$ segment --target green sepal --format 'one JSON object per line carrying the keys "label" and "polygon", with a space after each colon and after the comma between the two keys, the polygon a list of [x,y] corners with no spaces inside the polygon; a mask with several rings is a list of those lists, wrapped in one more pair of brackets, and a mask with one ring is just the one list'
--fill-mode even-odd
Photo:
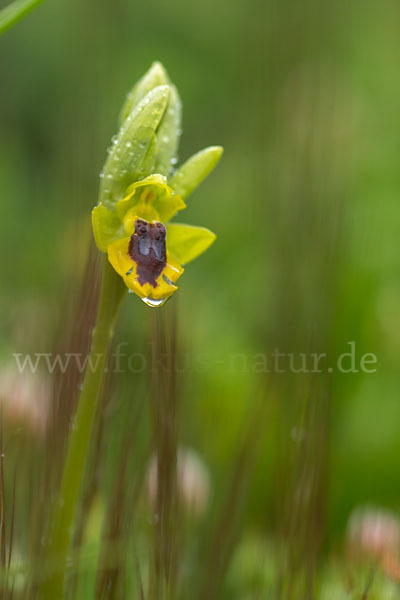
{"label": "green sepal", "polygon": [[144,169],[151,162],[151,158],[148,154],[149,150],[154,152],[155,146],[154,138],[159,124],[163,116],[167,106],[169,94],[169,86],[159,86],[150,91],[133,110],[129,117],[125,120],[111,149],[104,167],[100,190],[99,202],[107,208],[112,210],[117,202],[124,197],[126,190],[132,182],[136,181],[149,174]]}
{"label": "green sepal", "polygon": [[166,70],[160,62],[154,62],[149,69],[138,82],[137,82],[129,93],[120,113],[119,122],[122,124],[136,106],[150,91],[156,87],[164,85],[169,85],[170,81]]}
{"label": "green sepal", "polygon": [[222,156],[223,148],[220,146],[211,146],[197,153],[187,160],[175,173],[169,180],[169,184],[182,198],[186,198],[207,176],[214,168]]}
{"label": "green sepal", "polygon": [[107,248],[111,243],[124,236],[124,230],[121,221],[115,212],[107,209],[101,203],[92,210],[92,225],[96,244],[102,252],[107,252]]}
{"label": "green sepal", "polygon": [[168,250],[179,263],[183,265],[193,260],[208,249],[211,244],[215,241],[216,236],[213,232],[206,228],[182,224],[173,223],[167,225],[167,246]]}

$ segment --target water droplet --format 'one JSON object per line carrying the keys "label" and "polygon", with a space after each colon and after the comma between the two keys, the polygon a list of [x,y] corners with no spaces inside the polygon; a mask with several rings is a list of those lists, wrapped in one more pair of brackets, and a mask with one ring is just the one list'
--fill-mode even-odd
{"label": "water droplet", "polygon": [[113,175],[110,173],[108,173],[106,177],[108,177],[106,178],[110,180],[113,179]]}
{"label": "water droplet", "polygon": [[147,298],[142,298],[142,301],[146,304],[151,307],[157,307],[161,306],[165,304],[169,298],[170,297],[158,299],[155,299],[151,297],[145,297]]}
{"label": "water droplet", "polygon": [[104,178],[104,174],[102,171],[99,175],[100,178]]}
{"label": "water droplet", "polygon": [[125,143],[126,148],[130,148],[132,146],[132,142],[128,141]]}
{"label": "water droplet", "polygon": [[170,163],[171,161],[172,166],[173,165],[177,164],[178,160],[177,158],[171,158]]}
{"label": "water droplet", "polygon": [[163,136],[162,138],[162,142],[164,143],[168,143],[169,141],[169,137],[167,136]]}
{"label": "water droplet", "polygon": [[118,139],[117,135],[113,135],[111,139],[112,144],[115,145],[117,143]]}

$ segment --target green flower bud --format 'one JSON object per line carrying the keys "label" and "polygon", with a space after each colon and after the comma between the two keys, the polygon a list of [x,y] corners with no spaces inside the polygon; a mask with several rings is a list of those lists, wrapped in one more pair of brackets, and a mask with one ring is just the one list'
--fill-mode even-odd
{"label": "green flower bud", "polygon": [[103,204],[106,208],[113,209],[116,203],[123,198],[129,185],[151,173],[154,164],[156,147],[155,138],[156,132],[167,106],[170,89],[166,84],[153,89],[133,108],[132,112],[125,120],[109,151],[109,155],[104,167],[100,189],[99,202]]}

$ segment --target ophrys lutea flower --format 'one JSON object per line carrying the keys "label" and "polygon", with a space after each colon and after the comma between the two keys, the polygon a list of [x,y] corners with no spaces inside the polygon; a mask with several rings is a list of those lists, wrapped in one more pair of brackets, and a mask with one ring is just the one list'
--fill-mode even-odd
{"label": "ophrys lutea flower", "polygon": [[173,173],[180,133],[181,104],[177,90],[160,64],[156,62],[148,72],[133,88],[121,112],[121,127],[119,133],[115,136],[102,174],[99,203],[92,212],[92,220],[95,239],[100,250],[108,255],[108,260],[129,289],[151,306],[161,306],[177,289],[176,282],[183,272],[183,266],[204,252],[212,243],[216,236],[209,229],[171,222],[177,213],[185,208],[185,199],[201,182],[216,165],[222,153],[222,148],[217,146],[209,147],[193,156]]}
{"label": "ophrys lutea flower", "polygon": [[158,306],[165,302],[177,289],[176,282],[183,272],[183,266],[204,252],[213,242],[216,236],[209,229],[169,222],[175,215],[186,206],[181,195],[175,192],[167,182],[167,178],[159,174],[153,174],[129,186],[126,192],[126,196],[116,203],[114,211],[107,209],[101,204],[94,208],[92,215],[93,230],[98,248],[108,254],[108,259],[115,270],[123,279],[128,288],[151,306]]}

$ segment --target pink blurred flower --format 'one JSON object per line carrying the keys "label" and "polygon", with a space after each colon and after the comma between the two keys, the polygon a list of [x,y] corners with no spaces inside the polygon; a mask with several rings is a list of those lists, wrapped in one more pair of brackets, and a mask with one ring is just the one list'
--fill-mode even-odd
{"label": "pink blurred flower", "polygon": [[[182,505],[187,512],[197,517],[201,516],[205,511],[208,505],[210,493],[210,480],[209,471],[203,460],[194,450],[187,448],[179,448],[177,455],[177,481],[179,500]],[[149,463],[147,473],[147,488],[151,505],[155,510],[157,503],[157,489],[158,485],[157,468],[157,457],[153,456]]]}
{"label": "pink blurred flower", "polygon": [[50,384],[40,373],[18,372],[15,366],[7,365],[0,370],[0,404],[3,410],[4,419],[12,426],[20,427],[27,430],[34,435],[42,435],[45,430],[47,422],[49,409],[50,389]]}

